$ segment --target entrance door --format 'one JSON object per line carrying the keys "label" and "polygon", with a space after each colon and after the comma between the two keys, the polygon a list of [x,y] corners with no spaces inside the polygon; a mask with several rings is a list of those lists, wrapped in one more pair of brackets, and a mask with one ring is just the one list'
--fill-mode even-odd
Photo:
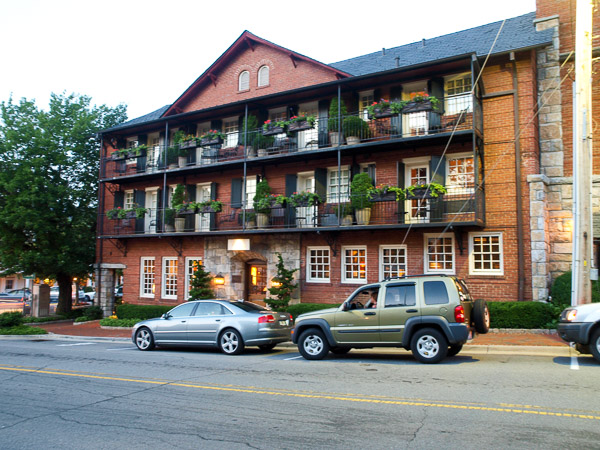
{"label": "entrance door", "polygon": [[[429,222],[429,200],[425,199],[411,199],[406,200],[405,209],[408,213],[406,219],[408,223],[425,223]],[[405,175],[406,183],[406,187],[414,185],[420,185],[429,183],[429,167],[428,162],[414,165],[407,165]]]}
{"label": "entrance door", "polygon": [[[195,227],[196,231],[210,231],[210,221],[211,213],[198,213],[196,216],[196,223]],[[211,187],[210,182],[206,184],[201,184],[197,185],[196,202],[205,202],[211,200]]]}
{"label": "entrance door", "polygon": [[[296,208],[296,221],[298,227],[316,227],[317,211],[317,206],[307,206],[305,207],[300,207]],[[315,182],[314,173],[312,172],[309,174],[298,174],[298,192],[303,192],[315,193]]]}
{"label": "entrance door", "polygon": [[246,263],[246,274],[245,299],[248,301],[256,301],[263,302],[267,294],[267,266],[263,261],[254,260]]}
{"label": "entrance door", "polygon": [[147,190],[145,194],[145,204],[149,212],[144,216],[144,225],[145,233],[156,233],[157,218],[158,212],[158,189],[153,189],[151,190]]}

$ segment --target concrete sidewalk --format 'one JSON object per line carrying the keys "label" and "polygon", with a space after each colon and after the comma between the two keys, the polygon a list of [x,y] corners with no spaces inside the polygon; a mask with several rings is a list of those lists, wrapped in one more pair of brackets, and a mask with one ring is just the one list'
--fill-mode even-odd
{"label": "concrete sidewalk", "polygon": [[[538,356],[575,356],[579,354],[555,334],[547,330],[494,330],[484,335],[478,335],[466,344],[463,351],[474,354],[512,354]],[[75,323],[69,321],[67,322],[36,324],[50,333],[49,335],[35,336],[35,338],[66,339],[88,340],[120,342],[131,342],[131,329],[101,328],[98,321]],[[296,347],[291,343],[281,344],[281,347]]]}

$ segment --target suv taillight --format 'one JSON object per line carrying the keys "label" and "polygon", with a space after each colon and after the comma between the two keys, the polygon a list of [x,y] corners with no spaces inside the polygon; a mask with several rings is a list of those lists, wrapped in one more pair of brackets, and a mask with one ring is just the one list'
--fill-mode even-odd
{"label": "suv taillight", "polygon": [[258,323],[273,323],[275,322],[275,318],[273,315],[269,314],[270,315],[263,315],[258,318]]}
{"label": "suv taillight", "polygon": [[465,321],[465,316],[464,307],[461,305],[455,307],[454,314],[455,319],[457,323],[464,323]]}

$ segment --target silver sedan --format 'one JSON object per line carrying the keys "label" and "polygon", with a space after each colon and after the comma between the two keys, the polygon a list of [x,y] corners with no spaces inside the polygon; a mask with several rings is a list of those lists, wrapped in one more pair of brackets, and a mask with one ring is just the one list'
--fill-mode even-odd
{"label": "silver sedan", "polygon": [[133,325],[132,340],[139,349],[144,351],[152,349],[156,346],[179,345],[208,346],[220,348],[223,353],[231,355],[241,354],[245,346],[257,346],[263,350],[271,350],[279,343],[291,340],[292,318],[288,313],[276,312],[252,303],[240,301],[212,300],[200,300],[182,303],[159,318],[146,320]]}

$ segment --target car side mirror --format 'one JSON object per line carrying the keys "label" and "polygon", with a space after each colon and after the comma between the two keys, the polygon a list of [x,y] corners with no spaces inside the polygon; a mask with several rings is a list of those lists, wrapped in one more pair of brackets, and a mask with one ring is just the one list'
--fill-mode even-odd
{"label": "car side mirror", "polygon": [[348,302],[344,302],[342,306],[342,311],[348,311],[350,309],[349,306]]}
{"label": "car side mirror", "polygon": [[164,319],[169,319],[171,317],[169,313],[164,313],[161,317]]}

